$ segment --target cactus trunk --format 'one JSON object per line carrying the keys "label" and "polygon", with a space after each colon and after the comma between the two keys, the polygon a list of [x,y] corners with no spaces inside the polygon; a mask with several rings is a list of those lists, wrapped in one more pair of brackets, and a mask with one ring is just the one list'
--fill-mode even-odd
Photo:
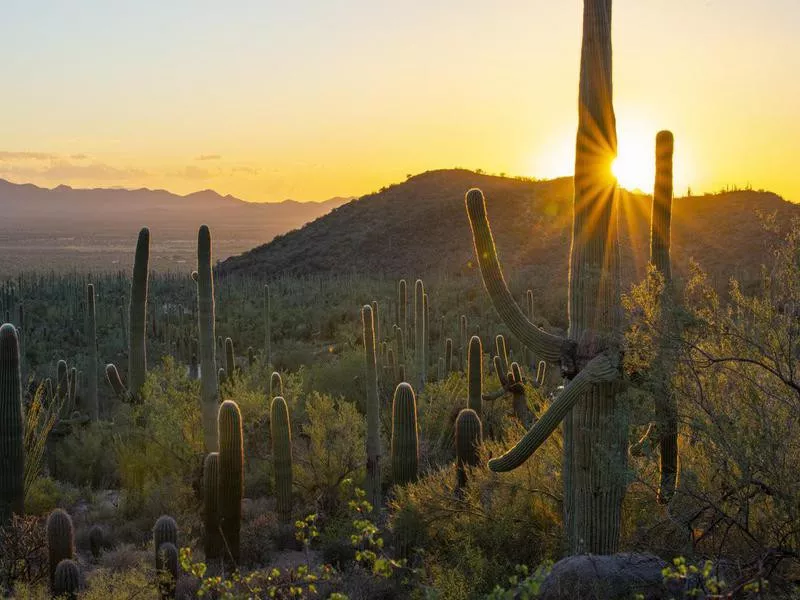
{"label": "cactus trunk", "polygon": [[95,293],[93,284],[87,284],[87,323],[88,353],[87,378],[88,378],[87,391],[87,412],[92,420],[98,420],[100,416],[98,393],[98,372],[99,358],[97,343],[95,298]]}
{"label": "cactus trunk", "polygon": [[227,400],[219,407],[218,422],[219,451],[218,496],[219,522],[227,557],[235,563],[239,561],[241,518],[241,510],[244,476],[242,418],[239,408],[235,402]]}
{"label": "cactus trunk", "polygon": [[129,353],[128,384],[129,390],[134,398],[138,398],[146,377],[146,318],[148,287],[150,240],[150,234],[149,229],[145,227],[140,230],[137,242],[131,285],[131,292],[129,310]]}
{"label": "cactus trunk", "polygon": [[375,329],[373,308],[369,305],[365,305],[362,309],[362,321],[365,352],[366,410],[367,432],[366,447],[367,453],[366,476],[367,499],[375,509],[380,507],[382,498],[381,475],[380,404],[375,346]]}
{"label": "cactus trunk", "polygon": [[468,351],[468,408],[472,409],[480,418],[482,405],[482,344],[479,336],[472,336],[469,342]]}
{"label": "cactus trunk", "polygon": [[202,417],[205,448],[207,452],[216,451],[218,446],[217,435],[218,387],[217,377],[215,335],[215,317],[213,277],[211,263],[212,251],[211,236],[208,227],[204,225],[199,228],[198,239],[198,279],[197,283],[198,299],[198,323],[200,352]]}
{"label": "cactus trunk", "polygon": [[290,521],[292,512],[292,485],[293,481],[291,428],[287,404],[282,396],[278,396],[272,400],[270,409],[272,446],[274,465],[277,511],[281,519],[285,522]]}
{"label": "cactus trunk", "polygon": [[24,511],[24,432],[21,377],[19,347],[17,331],[13,325],[7,323],[0,327],[0,527],[7,525],[10,521],[13,514],[23,515]]}
{"label": "cactus trunk", "polygon": [[416,401],[413,389],[408,383],[400,383],[395,390],[393,401],[391,447],[392,482],[399,486],[411,482],[416,481],[418,473],[418,464],[419,442],[418,438]]}

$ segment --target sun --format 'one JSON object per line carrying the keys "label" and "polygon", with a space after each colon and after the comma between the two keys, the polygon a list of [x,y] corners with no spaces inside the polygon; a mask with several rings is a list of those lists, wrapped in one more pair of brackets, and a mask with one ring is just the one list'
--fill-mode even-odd
{"label": "sun", "polygon": [[648,191],[653,188],[654,176],[654,160],[652,149],[648,155],[644,148],[627,148],[621,147],[618,156],[613,162],[611,168],[621,187],[630,190]]}

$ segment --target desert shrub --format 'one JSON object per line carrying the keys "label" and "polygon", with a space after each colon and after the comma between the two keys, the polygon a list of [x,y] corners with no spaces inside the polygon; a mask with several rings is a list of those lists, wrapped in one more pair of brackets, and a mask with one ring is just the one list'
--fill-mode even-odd
{"label": "desert shrub", "polygon": [[54,480],[50,477],[40,476],[33,483],[26,495],[25,505],[26,513],[33,516],[45,516],[56,507],[68,507],[74,504],[80,497],[80,491],[72,485]]}
{"label": "desert shrub", "polygon": [[51,449],[55,466],[54,472],[59,480],[68,482],[80,487],[87,486],[97,489],[119,486],[119,470],[115,453],[110,451],[114,444],[114,425],[107,422],[93,422],[73,429],[71,433],[55,442]]}
{"label": "desert shrub", "polygon": [[[452,465],[432,472],[416,483],[395,489],[395,496],[391,503],[391,524],[396,545],[409,544],[422,553],[419,559],[424,566],[425,582],[433,588],[449,590],[447,598],[476,598],[512,577],[518,564],[534,566],[558,554],[562,545],[560,471],[560,437],[554,436],[537,451],[536,455],[512,472],[500,475],[491,473],[482,466],[471,471],[468,485],[463,493],[455,493],[456,474]],[[485,440],[482,450],[482,465],[491,455],[499,455],[507,445]],[[522,436],[523,428],[515,421],[511,420],[505,425],[509,439],[515,440]],[[468,595],[461,595],[467,585],[469,590]]]}
{"label": "desert shrub", "polygon": [[361,411],[364,412],[365,385],[364,378],[364,359],[363,348],[344,351],[336,355],[332,346],[326,356],[318,357],[308,369],[306,378],[307,392],[314,391],[334,397],[343,397],[355,402]]}
{"label": "desert shrub", "polygon": [[339,487],[344,480],[353,479],[358,483],[363,476],[366,461],[365,446],[365,421],[353,403],[343,400],[334,401],[332,397],[313,391],[307,399],[305,406],[308,421],[301,426],[300,435],[294,436],[295,468],[296,484],[308,500],[315,503],[328,513],[335,512],[339,499]]}
{"label": "desert shrub", "polygon": [[45,531],[41,519],[34,517],[22,517],[14,515],[10,524],[0,529],[0,588],[4,592],[13,588],[16,581],[34,585],[48,579],[47,545]]}

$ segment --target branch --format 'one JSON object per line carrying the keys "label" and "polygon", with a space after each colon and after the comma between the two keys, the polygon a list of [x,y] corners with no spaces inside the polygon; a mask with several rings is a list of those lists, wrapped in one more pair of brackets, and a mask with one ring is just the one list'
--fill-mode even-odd
{"label": "branch", "polygon": [[546,332],[529,321],[514,300],[505,282],[488,220],[483,193],[476,187],[467,192],[465,201],[476,253],[484,284],[495,308],[504,323],[517,338],[534,353],[550,363],[559,364],[564,353],[570,353],[572,345],[567,339]]}

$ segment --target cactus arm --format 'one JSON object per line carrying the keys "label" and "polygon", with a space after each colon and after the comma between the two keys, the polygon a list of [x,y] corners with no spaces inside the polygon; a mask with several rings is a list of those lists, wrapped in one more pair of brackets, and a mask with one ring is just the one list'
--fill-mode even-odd
{"label": "cactus arm", "polygon": [[496,472],[505,472],[515,469],[531,456],[554,431],[576,403],[593,384],[616,380],[620,375],[614,362],[605,354],[600,354],[591,360],[565,388],[536,423],[513,448],[500,457],[489,461],[489,468]]}
{"label": "cactus arm", "polygon": [[466,205],[476,253],[484,284],[495,308],[505,324],[520,341],[538,356],[552,363],[559,363],[562,356],[569,347],[569,343],[566,339],[543,331],[530,322],[516,303],[504,279],[487,214],[483,193],[474,187],[466,193]]}

